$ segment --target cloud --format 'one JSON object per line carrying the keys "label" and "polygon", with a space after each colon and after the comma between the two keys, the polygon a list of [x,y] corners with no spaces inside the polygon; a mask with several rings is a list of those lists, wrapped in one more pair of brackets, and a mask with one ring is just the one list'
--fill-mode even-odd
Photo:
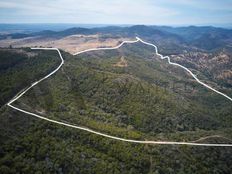
{"label": "cloud", "polygon": [[[175,23],[182,24],[193,21],[199,23],[204,20],[201,18],[208,13],[213,15],[215,19],[208,19],[211,23],[213,20],[218,21],[220,16],[221,22],[227,20],[227,17],[223,18],[224,13],[226,17],[232,13],[230,9],[232,3],[228,0],[219,0],[221,1],[207,0],[202,1],[200,0],[157,0],[114,0],[96,0],[92,1],[88,0],[39,0],[35,1],[27,0],[1,0],[0,5],[0,22],[6,21],[13,22],[21,22],[28,23],[26,22],[61,23],[105,23],[112,24],[116,23],[125,24],[171,24]],[[220,11],[220,15],[216,16],[212,14],[218,11]],[[10,13],[14,10],[14,14]]]}
{"label": "cloud", "polygon": [[169,0],[157,0],[156,2],[165,4],[178,5],[182,7],[190,7],[194,9],[203,9],[207,11],[207,10],[224,11],[231,11],[232,9],[232,1],[230,0],[173,0],[175,1]]}

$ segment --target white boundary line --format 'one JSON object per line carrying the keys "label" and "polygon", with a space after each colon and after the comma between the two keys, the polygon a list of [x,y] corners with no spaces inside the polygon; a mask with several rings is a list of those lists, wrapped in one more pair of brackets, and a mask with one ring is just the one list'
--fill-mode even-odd
{"label": "white boundary line", "polygon": [[[58,48],[32,48],[30,49],[39,50],[41,49],[46,50],[56,50],[58,53],[60,57],[61,61],[60,65],[54,70],[50,73],[41,79],[33,83],[30,87],[26,88],[23,92],[17,95],[7,103],[8,106],[16,110],[38,118],[44,120],[61,125],[86,131],[92,133],[105,137],[126,142],[145,144],[149,144],[170,145],[182,145],[201,146],[209,146],[228,147],[232,147],[232,144],[213,144],[203,143],[185,142],[181,142],[161,141],[147,141],[128,139],[113,136],[95,131],[85,127],[77,126],[70,124],[58,121],[44,117],[34,113],[23,110],[12,105],[12,103],[21,97],[29,90],[36,85],[42,81],[48,78],[55,73],[61,68],[64,63],[64,60]],[[202,82],[187,68],[179,64],[171,62],[169,57],[168,56],[164,56],[158,53],[158,51],[157,47],[153,44],[144,41],[138,37],[137,36],[135,41],[124,41],[120,44],[118,46],[107,48],[99,48],[89,49],[75,53],[74,55],[77,55],[86,52],[100,50],[111,50],[120,48],[120,47],[126,43],[135,43],[140,41],[141,42],[147,45],[153,46],[155,49],[155,53],[163,59],[168,59],[168,63],[173,65],[178,66],[184,69],[191,74],[196,81],[201,84],[207,88],[212,90],[217,93],[225,97],[231,101],[232,101],[232,98],[221,92],[220,92],[213,88]]]}

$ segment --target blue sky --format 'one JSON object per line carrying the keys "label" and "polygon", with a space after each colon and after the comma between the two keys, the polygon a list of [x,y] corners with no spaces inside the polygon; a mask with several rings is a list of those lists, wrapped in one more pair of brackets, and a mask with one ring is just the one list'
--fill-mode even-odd
{"label": "blue sky", "polygon": [[91,0],[34,0],[0,0],[0,23],[72,23],[95,24],[139,24],[162,25],[210,25],[214,24],[218,25],[223,24],[232,24],[232,0]]}

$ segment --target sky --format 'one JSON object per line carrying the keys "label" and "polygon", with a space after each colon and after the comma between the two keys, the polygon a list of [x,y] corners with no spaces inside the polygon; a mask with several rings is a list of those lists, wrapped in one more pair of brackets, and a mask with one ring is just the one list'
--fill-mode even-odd
{"label": "sky", "polygon": [[214,25],[232,24],[232,0],[91,0],[16,0],[0,0],[0,23],[68,23],[91,24],[134,24],[157,25]]}

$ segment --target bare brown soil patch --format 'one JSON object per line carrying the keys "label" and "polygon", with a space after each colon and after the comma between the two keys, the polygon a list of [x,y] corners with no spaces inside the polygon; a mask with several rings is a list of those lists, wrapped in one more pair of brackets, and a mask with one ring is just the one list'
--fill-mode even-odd
{"label": "bare brown soil patch", "polygon": [[128,65],[128,63],[126,59],[122,56],[120,59],[121,60],[112,66],[119,67],[127,67]]}
{"label": "bare brown soil patch", "polygon": [[9,47],[10,45],[15,48],[24,47],[54,47],[59,48],[63,50],[72,54],[73,54],[80,51],[93,48],[104,47],[113,47],[119,44],[119,42],[126,40],[132,40],[135,38],[127,38],[111,36],[108,36],[96,34],[97,35],[71,35],[60,39],[52,38],[31,37],[27,38],[19,39],[10,39],[0,40],[0,47]]}

